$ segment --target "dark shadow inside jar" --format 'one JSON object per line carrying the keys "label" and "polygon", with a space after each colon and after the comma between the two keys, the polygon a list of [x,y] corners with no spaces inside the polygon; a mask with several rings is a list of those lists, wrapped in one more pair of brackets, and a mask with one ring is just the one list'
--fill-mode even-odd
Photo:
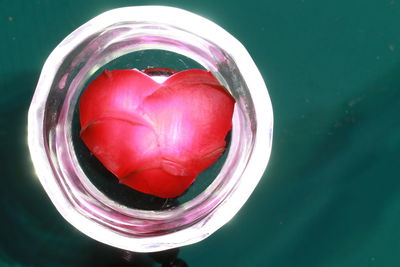
{"label": "dark shadow inside jar", "polygon": [[[226,136],[227,147],[222,156],[208,168],[199,174],[195,181],[184,194],[176,198],[165,199],[137,191],[129,187],[119,183],[117,177],[107,170],[99,160],[93,155],[82,141],[79,134],[80,132],[79,109],[77,104],[73,114],[71,133],[73,144],[77,158],[82,169],[95,187],[111,200],[130,208],[146,210],[162,210],[169,209],[193,199],[207,188],[218,174],[223,166],[229,151],[230,137],[230,133]],[[191,59],[176,53],[170,52],[163,50],[145,50],[124,55],[118,58],[101,67],[97,72],[92,75],[84,87],[85,88],[89,85],[91,81],[99,75],[105,70],[126,69],[137,69],[142,70],[150,68],[165,68],[179,71],[197,68],[204,69],[201,65]]]}

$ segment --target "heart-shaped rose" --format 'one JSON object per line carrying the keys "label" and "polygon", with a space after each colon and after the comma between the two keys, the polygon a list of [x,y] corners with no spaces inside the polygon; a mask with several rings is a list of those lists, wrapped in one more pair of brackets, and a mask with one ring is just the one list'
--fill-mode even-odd
{"label": "heart-shaped rose", "polygon": [[165,198],[177,197],[183,193],[192,183],[198,174],[218,159],[225,149],[225,135],[230,131],[235,100],[209,71],[197,69],[177,72],[161,83],[144,73],[136,70],[125,70],[105,71],[90,84],[81,97],[80,106],[81,138],[89,149],[102,163],[110,171],[119,178],[120,182],[139,191]]}

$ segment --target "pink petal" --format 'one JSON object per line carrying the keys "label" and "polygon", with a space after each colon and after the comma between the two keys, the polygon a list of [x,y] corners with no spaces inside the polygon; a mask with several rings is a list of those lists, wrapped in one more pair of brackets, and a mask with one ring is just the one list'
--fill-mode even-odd
{"label": "pink petal", "polygon": [[[183,175],[188,175],[197,174],[206,168],[220,156],[225,147],[225,143],[224,139],[227,133],[231,128],[231,121],[233,112],[234,102],[233,98],[228,94],[222,86],[203,83],[187,83],[181,82],[162,87],[150,96],[145,99],[143,103],[143,109],[150,119],[155,131],[158,136],[163,162],[174,162],[182,168],[179,172]],[[164,169],[168,172],[168,167]]]}
{"label": "pink petal", "polygon": [[134,70],[118,70],[110,72],[106,71],[93,81],[82,95],[80,102],[81,137],[92,153],[102,162],[104,166],[118,177],[122,183],[142,192],[162,197],[176,197],[183,193],[192,183],[199,172],[205,169],[218,159],[225,149],[225,136],[230,129],[234,105],[234,101],[232,97],[211,73],[207,71],[194,69],[175,73],[162,84],[155,82],[152,78],[141,72]]}
{"label": "pink petal", "polygon": [[209,84],[220,85],[219,81],[214,77],[210,71],[203,70],[199,69],[188,69],[190,70],[186,70],[178,72],[169,77],[163,84],[165,86],[181,83],[204,83]]}
{"label": "pink petal", "polygon": [[173,198],[178,196],[184,193],[187,189],[194,181],[195,175],[189,176],[176,176],[171,174],[167,172],[162,169],[150,169],[134,173],[127,176],[120,180],[120,182],[137,190],[145,193],[155,195],[164,198]]}
{"label": "pink petal", "polygon": [[154,168],[159,167],[161,160],[157,140],[153,130],[140,122],[136,122],[127,120],[111,118],[106,118],[90,123],[81,133],[81,138],[89,149],[103,164],[106,168],[118,177],[121,178],[132,172],[139,171],[143,169]]}
{"label": "pink petal", "polygon": [[135,116],[137,115],[137,108],[141,103],[143,99],[154,92],[160,85],[145,74],[136,70],[116,70],[112,71],[105,71],[92,82],[85,91],[80,98],[80,115],[81,127],[83,128],[92,121],[100,117],[110,116],[114,114],[126,113]]}

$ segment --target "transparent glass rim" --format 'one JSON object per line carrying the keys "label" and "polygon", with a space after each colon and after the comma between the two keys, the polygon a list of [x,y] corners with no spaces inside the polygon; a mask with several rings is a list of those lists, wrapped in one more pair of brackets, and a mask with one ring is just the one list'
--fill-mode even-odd
{"label": "transparent glass rim", "polygon": [[[80,27],[64,39],[53,51],[45,62],[28,114],[28,142],[32,160],[38,177],[46,192],[57,209],[65,219],[83,233],[99,241],[113,246],[132,251],[145,252],[157,251],[190,244],[200,241],[214,232],[230,220],[244,204],[263,175],[270,157],[272,142],[273,116],[272,107],[266,86],[261,75],[252,59],[242,44],[226,31],[214,23],[193,13],[177,8],[161,6],[138,6],[121,8],[108,11],[94,18]],[[254,111],[257,122],[248,157],[242,164],[241,172],[228,188],[223,198],[215,200],[215,206],[208,210],[206,214],[196,214],[200,210],[193,210],[204,198],[204,194],[171,211],[146,211],[129,209],[116,205],[99,193],[102,204],[113,208],[122,214],[132,218],[133,224],[142,224],[137,218],[152,221],[153,227],[174,221],[173,216],[186,212],[192,212],[196,217],[194,222],[180,224],[171,231],[166,231],[162,234],[132,235],[123,231],[112,230],[107,226],[76,209],[72,203],[66,199],[61,185],[56,181],[50,155],[45,151],[46,141],[43,134],[46,102],[59,67],[70,52],[90,36],[95,34],[108,27],[125,22],[144,22],[167,25],[179,28],[206,40],[210,40],[217,46],[226,51],[235,62],[237,67],[245,81],[254,107]],[[240,136],[235,135],[235,128],[241,122],[236,108],[233,123],[233,144],[238,144]],[[86,187],[91,187],[90,182],[85,181],[83,171],[80,170],[83,183]],[[59,119],[65,124],[67,117]],[[209,188],[219,186],[214,182]],[[70,142],[67,133],[65,141]],[[183,55],[182,51],[174,51]],[[96,191],[93,185],[91,190]]]}

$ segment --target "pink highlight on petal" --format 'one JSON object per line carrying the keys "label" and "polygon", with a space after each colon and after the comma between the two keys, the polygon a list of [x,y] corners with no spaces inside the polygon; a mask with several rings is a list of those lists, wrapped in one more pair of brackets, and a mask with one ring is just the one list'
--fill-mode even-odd
{"label": "pink highlight on petal", "polygon": [[[143,110],[148,115],[152,122],[155,131],[159,137],[159,141],[162,157],[171,161],[179,163],[186,168],[185,173],[198,173],[209,166],[208,162],[200,160],[207,155],[212,155],[214,151],[220,150],[225,147],[225,143],[224,139],[226,135],[231,128],[231,120],[233,112],[234,100],[221,92],[219,86],[200,83],[179,83],[168,86],[162,87],[153,94],[145,99],[143,106]],[[220,152],[211,158],[217,159]]]}
{"label": "pink highlight on petal", "polygon": [[137,108],[142,103],[143,99],[159,88],[159,84],[140,71],[134,70],[116,70],[114,71],[105,71],[94,80],[88,87],[82,95],[80,99],[80,114],[81,126],[84,127],[91,121],[108,113],[127,113],[136,116],[138,112]]}

